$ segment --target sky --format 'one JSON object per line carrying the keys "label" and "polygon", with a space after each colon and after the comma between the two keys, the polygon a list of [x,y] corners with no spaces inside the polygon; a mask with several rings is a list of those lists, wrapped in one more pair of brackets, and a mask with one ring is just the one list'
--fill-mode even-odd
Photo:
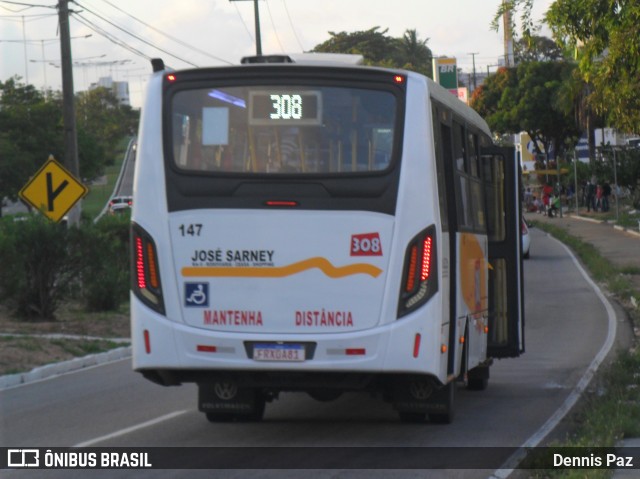
{"label": "sky", "polygon": [[[140,108],[142,95],[151,67],[148,58],[160,57],[173,69],[236,64],[245,56],[255,54],[254,2],[250,0],[77,0],[69,4],[74,13],[70,21],[75,91],[85,90],[100,78],[108,76],[117,81],[128,81],[132,106]],[[504,56],[502,27],[498,33],[490,26],[501,0],[258,0],[263,54],[298,53],[309,50],[330,38],[329,32],[354,32],[378,26],[390,36],[401,37],[407,29],[414,29],[436,56],[456,57],[459,68],[466,72],[472,72],[474,57],[477,72],[495,68],[499,58]],[[56,4],[58,0],[0,0],[0,82],[17,75],[38,88],[61,89],[60,51]],[[553,0],[535,0],[534,19],[539,21]]]}

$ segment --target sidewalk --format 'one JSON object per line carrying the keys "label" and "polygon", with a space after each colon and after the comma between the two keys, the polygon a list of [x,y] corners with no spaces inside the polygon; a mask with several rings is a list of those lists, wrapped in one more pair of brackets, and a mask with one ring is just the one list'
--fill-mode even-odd
{"label": "sidewalk", "polygon": [[[604,257],[619,267],[634,267],[640,269],[640,232],[622,228],[593,218],[564,212],[562,219],[558,216],[550,218],[542,214],[534,213],[524,213],[525,218],[528,222],[547,223],[563,229],[573,236],[593,245],[600,253]],[[635,478],[640,477],[638,469],[623,470],[619,469],[612,472],[612,479]],[[627,438],[619,443],[619,447],[631,447],[636,448],[640,447],[640,438]],[[634,274],[632,279],[638,291],[640,291],[640,274]],[[535,259],[535,245],[532,244],[531,256]]]}
{"label": "sidewalk", "polygon": [[[564,212],[563,217],[555,216],[551,218],[543,214],[526,212],[524,216],[527,221],[550,224],[563,229],[571,235],[580,239],[586,243],[593,245],[603,257],[619,268],[632,268],[636,271],[640,271],[640,233],[637,229],[624,228],[595,218]],[[633,283],[635,291],[640,295],[640,274],[629,275],[629,279]],[[531,247],[531,255],[535,258],[536,251],[534,242]]]}
{"label": "sidewalk", "polygon": [[[565,212],[562,218],[558,216],[550,218],[542,214],[534,213],[525,213],[524,215],[528,222],[536,222],[552,224],[565,230],[570,234],[594,246],[600,253],[604,257],[620,268],[632,266],[640,269],[640,234],[637,230],[625,229],[593,218]],[[533,256],[536,250],[531,250]]]}

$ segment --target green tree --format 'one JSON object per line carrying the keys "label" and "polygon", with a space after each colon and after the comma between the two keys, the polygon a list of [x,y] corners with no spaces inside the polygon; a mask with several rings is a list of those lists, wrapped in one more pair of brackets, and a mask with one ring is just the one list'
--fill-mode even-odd
{"label": "green tree", "polygon": [[[135,114],[129,106],[121,105],[112,91],[106,88],[101,87],[91,90],[78,93],[76,100],[76,114],[78,130],[84,130],[84,135],[90,135],[93,141],[93,153],[103,155],[103,164],[111,164],[115,158],[116,148],[119,140],[134,131],[137,121]],[[83,176],[93,178],[88,172],[82,172]],[[91,146],[89,142],[85,140],[85,147]],[[79,145],[82,137],[79,132]],[[92,174],[97,173],[92,170]]]}
{"label": "green tree", "polygon": [[538,143],[544,146],[538,152],[548,156],[551,151],[555,151],[557,157],[561,153],[565,143],[565,139],[577,137],[578,133],[573,117],[559,106],[559,97],[564,83],[571,74],[574,66],[561,62],[529,62],[512,69],[500,69],[497,74],[488,78],[484,86],[475,92],[470,103],[487,121],[492,129],[498,133],[518,133],[525,130],[534,142],[535,148],[539,150]]}
{"label": "green tree", "polygon": [[12,218],[0,219],[0,279],[0,296],[15,312],[20,318],[33,321],[55,319],[55,313],[60,303],[68,294],[72,286],[77,283],[79,264],[82,259],[71,245],[77,243],[78,229],[66,227],[53,223],[41,215],[30,215],[22,221],[16,221]]}
{"label": "green tree", "polygon": [[420,40],[415,29],[410,30],[406,30],[400,42],[399,47],[400,56],[398,65],[405,69],[415,71],[423,74],[432,78],[432,52],[427,45],[429,39]]}
{"label": "green tree", "polygon": [[564,58],[564,54],[561,48],[550,38],[536,35],[533,35],[527,38],[522,38],[516,41],[514,45],[514,55],[516,63],[536,61],[557,61]]}
{"label": "green tree", "polygon": [[412,70],[426,75],[431,76],[431,65],[432,53],[427,45],[428,39],[419,40],[416,30],[406,30],[402,38],[395,38],[387,35],[388,29],[380,31],[380,27],[376,26],[368,30],[352,32],[329,32],[330,39],[312,48],[312,52],[360,54],[364,57],[365,64],[394,68],[402,68]]}
{"label": "green tree", "polygon": [[[590,86],[587,101],[596,113],[606,118],[608,124],[622,131],[640,133],[640,49],[637,42],[640,37],[640,2],[620,0],[554,0],[546,14],[545,20],[552,30],[555,40],[561,45],[573,48],[576,58],[579,62],[579,70],[585,84]],[[521,12],[522,36],[530,37],[535,30],[531,16],[533,0],[504,0],[499,7],[494,22],[494,28],[498,26],[498,19],[505,9]]]}
{"label": "green tree", "polygon": [[20,189],[25,185],[29,178],[47,159],[51,153],[57,158],[62,158],[63,148],[63,129],[60,103],[57,98],[46,101],[42,94],[31,85],[20,84],[18,76],[0,83],[0,198],[7,197],[15,201]]}
{"label": "green tree", "polygon": [[[19,77],[15,77],[0,83],[0,199],[7,197],[15,201],[21,188],[26,184],[28,180],[47,159],[51,155],[61,162],[64,157],[64,133],[61,96],[59,92],[45,96],[31,85],[22,84]],[[121,107],[110,92],[97,90],[80,94],[77,111],[78,152],[81,178],[92,179],[102,173],[106,164],[114,161],[117,142],[136,128],[137,117],[130,107]]]}
{"label": "green tree", "polygon": [[545,17],[557,40],[576,48],[581,73],[585,81],[594,87],[590,99],[596,111],[606,116],[610,125],[622,131],[633,132],[640,132],[640,50],[638,42],[640,35],[640,3],[636,1],[606,0],[556,0],[551,6]]}

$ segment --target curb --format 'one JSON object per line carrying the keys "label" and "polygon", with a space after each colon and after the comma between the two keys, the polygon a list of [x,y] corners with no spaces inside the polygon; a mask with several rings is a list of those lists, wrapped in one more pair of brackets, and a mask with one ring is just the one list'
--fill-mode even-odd
{"label": "curb", "polygon": [[46,379],[71,372],[131,357],[131,346],[128,346],[115,349],[98,354],[75,358],[70,360],[46,365],[35,368],[28,372],[0,376],[0,390],[7,389]]}
{"label": "curb", "polygon": [[614,225],[614,229],[630,234],[639,238],[640,238],[640,232],[624,227],[616,225]]}
{"label": "curb", "polygon": [[[605,220],[601,220],[593,218],[585,217],[580,215],[572,214],[568,214],[573,219],[595,223],[608,224],[612,224]],[[613,224],[613,228],[617,230],[640,238],[640,231],[637,231],[634,229]]]}

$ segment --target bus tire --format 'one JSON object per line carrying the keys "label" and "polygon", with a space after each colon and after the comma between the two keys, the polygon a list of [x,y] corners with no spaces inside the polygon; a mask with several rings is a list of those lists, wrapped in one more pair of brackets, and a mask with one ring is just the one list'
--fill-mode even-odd
{"label": "bus tire", "polygon": [[489,376],[489,366],[478,366],[468,371],[467,380],[467,389],[470,390],[481,391],[485,390],[488,386]]}

